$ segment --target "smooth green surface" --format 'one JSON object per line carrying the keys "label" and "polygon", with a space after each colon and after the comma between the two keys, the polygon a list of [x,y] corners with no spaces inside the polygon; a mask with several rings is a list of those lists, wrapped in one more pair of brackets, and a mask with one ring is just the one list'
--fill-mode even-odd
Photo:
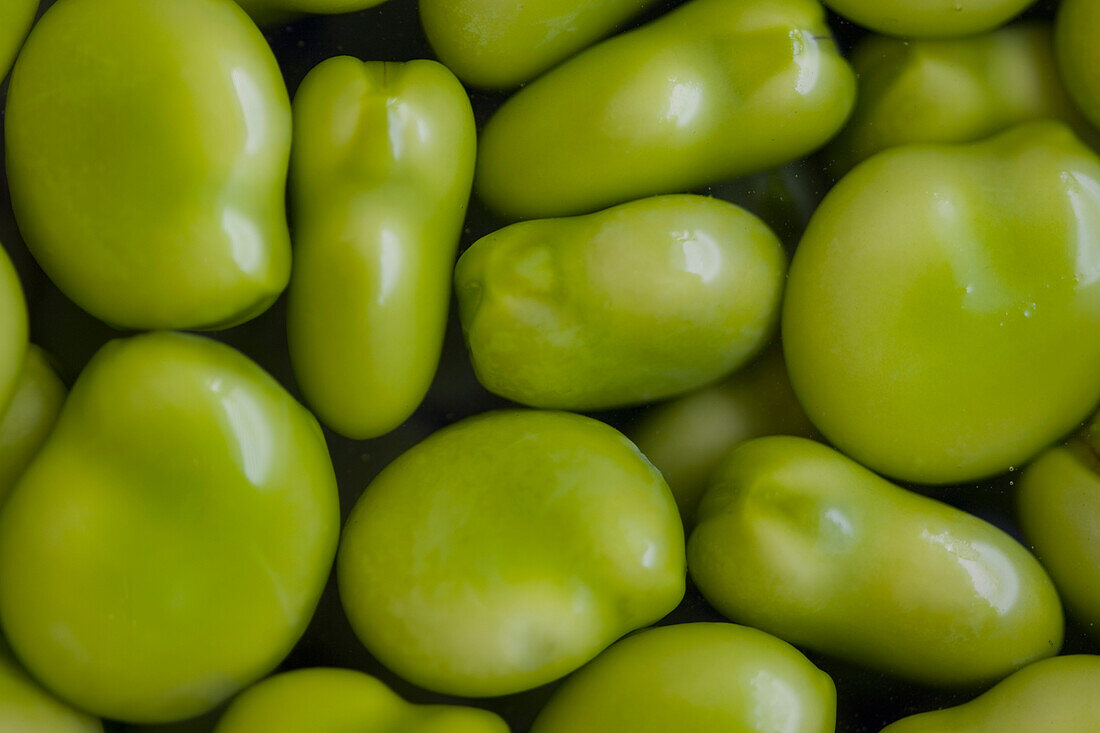
{"label": "smooth green surface", "polygon": [[311,14],[338,14],[349,13],[377,6],[386,0],[237,0],[238,4],[258,23],[266,26],[293,20],[302,15]]}
{"label": "smooth green surface", "polygon": [[872,35],[860,41],[850,59],[860,81],[856,106],[847,125],[827,149],[827,160],[840,174],[873,154],[887,148],[910,143],[969,142],[985,138],[1015,124],[1048,116],[1068,123],[1086,139],[1096,135],[1072,103],[1062,85],[1055,62],[1052,31],[1046,23],[1021,23],[979,36],[944,40],[908,40]]}
{"label": "smooth green surface", "polygon": [[650,409],[629,434],[646,457],[661,471],[673,494],[686,526],[694,524],[695,509],[715,470],[731,448],[749,439],[770,435],[812,436],[814,430],[797,401],[787,375],[781,349],[775,346],[722,382]]}
{"label": "smooth green surface", "polygon": [[908,146],[885,151],[860,165],[833,188],[815,214],[792,262],[784,301],[783,340],[790,378],[805,411],[829,441],[870,469],[904,480],[938,484],[976,480],[1022,464],[1088,416],[1100,397],[1100,341],[1093,336],[1100,330],[1100,160],[1059,123],[1034,121],[977,144]]}
{"label": "smooth green surface", "polygon": [[1095,694],[1100,685],[1100,657],[1088,655],[1074,655],[1040,661],[1017,672],[971,702],[955,707],[908,717],[885,728],[881,733],[1094,733],[1100,729],[1100,698]]}
{"label": "smooth green surface", "polygon": [[619,642],[571,678],[555,693],[534,724],[532,733],[604,733],[612,731],[639,733],[834,733],[837,695],[832,680],[788,643],[755,629],[723,623],[693,623],[646,630]]}
{"label": "smooth green surface", "polygon": [[468,707],[441,705],[414,705],[407,703],[377,679],[357,671],[331,668],[310,668],[276,675],[254,686],[236,699],[219,722],[214,733],[507,733],[509,728],[499,717],[490,712]]}
{"label": "smooth green surface", "polygon": [[12,399],[17,387],[28,345],[28,316],[21,283],[15,269],[4,248],[0,245],[0,411],[5,410]]}
{"label": "smooth green surface", "polygon": [[11,655],[7,645],[0,638],[0,730],[4,733],[102,733],[103,728],[99,721],[73,709],[44,690],[28,676]]}
{"label": "smooth green surface", "polygon": [[572,672],[626,632],[654,623],[674,608],[685,594],[684,536],[672,497],[662,477],[621,433],[595,420],[563,412],[503,411],[475,416],[439,431],[395,460],[370,484],[351,513],[342,538],[337,565],[340,595],[351,626],[370,652],[387,667],[413,683],[432,690],[473,697],[501,695],[536,687]]}
{"label": "smooth green surface", "polygon": [[937,38],[971,35],[991,30],[1003,24],[1032,4],[1036,0],[822,0],[834,11],[860,25],[878,32],[902,37]]}
{"label": "smooth green surface", "polygon": [[1100,126],[1100,44],[1096,44],[1100,31],[1100,4],[1092,0],[1062,0],[1057,17],[1055,44],[1058,64],[1066,87],[1079,107],[1094,125]]}
{"label": "smooth green surface", "polygon": [[764,437],[734,448],[698,507],[696,527],[687,545],[691,578],[711,604],[730,619],[758,627],[798,645],[911,680],[933,685],[967,685],[991,682],[1036,659],[1056,654],[1062,644],[1063,613],[1054,586],[1034,557],[1001,530],[965,512],[897,487],[822,444],[796,437]]}
{"label": "smooth green surface", "polygon": [[700,196],[678,195],[647,198],[581,217],[519,222],[480,239],[462,255],[454,274],[463,329],[477,377],[488,390],[526,405],[575,410],[600,409],[647,402],[688,391],[724,376],[753,357],[775,333],[787,260],[778,239],[759,219],[732,204]]}
{"label": "smooth green surface", "polygon": [[1091,423],[1065,445],[1048,450],[1028,466],[1020,480],[1017,501],[1019,523],[1026,539],[1055,581],[1069,612],[1081,621],[1095,634],[1100,634],[1100,503],[1100,418],[1094,417]]}
{"label": "smooth green surface", "polygon": [[17,484],[0,513],[0,624],[17,655],[40,681],[64,699],[101,716],[136,722],[167,722],[203,713],[276,667],[304,630],[327,578],[337,543],[339,512],[335,478],[322,433],[314,418],[253,362],[227,346],[197,336],[157,333],[109,342],[94,357],[75,384],[50,438]]}
{"label": "smooth green surface", "polygon": [[803,156],[825,143],[843,125],[855,98],[855,75],[839,55],[817,0],[693,0],[655,21],[592,47],[522,89],[498,110],[482,131],[476,186],[480,197],[493,209],[513,219],[573,215],[653,194],[678,192],[777,166]]}
{"label": "smooth green surface", "polygon": [[0,6],[0,82],[7,75],[22,43],[33,22],[38,6],[38,0],[5,0]]}
{"label": "smooth green surface", "polygon": [[428,391],[439,361],[449,308],[452,269],[472,183],[476,143],[474,119],[467,94],[453,74],[436,62],[366,63],[344,55],[321,63],[305,78],[295,98],[295,142],[291,168],[295,226],[295,263],[288,299],[288,338],[295,374],[307,401],[324,423],[346,436],[358,439],[377,437],[397,427],[411,415]]}
{"label": "smooth green surface", "polygon": [[526,82],[611,32],[655,0],[500,0],[421,0],[418,4],[421,22],[432,47],[443,63],[465,82],[474,86],[504,89]]}
{"label": "smooth green surface", "polygon": [[0,417],[0,506],[23,471],[33,458],[52,430],[67,393],[66,388],[52,367],[44,351],[33,344],[28,348],[13,397],[6,410]]}
{"label": "smooth green surface", "polygon": [[15,214],[28,247],[49,276],[68,297],[97,318],[122,328],[219,328],[245,321],[266,309],[286,286],[290,269],[290,249],[284,207],[286,173],[291,139],[289,99],[273,54],[255,25],[231,0],[59,0],[34,27],[13,72],[6,108],[7,170]]}

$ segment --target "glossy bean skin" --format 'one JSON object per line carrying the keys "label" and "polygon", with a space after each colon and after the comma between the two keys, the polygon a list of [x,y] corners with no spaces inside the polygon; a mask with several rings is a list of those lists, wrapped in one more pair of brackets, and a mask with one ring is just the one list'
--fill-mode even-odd
{"label": "glossy bean skin", "polygon": [[1096,36],[1100,29],[1100,6],[1089,0],[1063,0],[1059,7],[1056,23],[1055,45],[1058,64],[1066,87],[1079,107],[1094,125],[1100,127],[1100,51],[1097,47]]}
{"label": "glossy bean skin", "polygon": [[17,273],[5,250],[0,246],[0,410],[6,410],[17,388],[28,346],[28,316],[22,287]]}
{"label": "glossy bean skin", "polygon": [[476,142],[473,115],[467,95],[455,76],[437,62],[366,63],[344,56],[323,62],[307,75],[295,98],[295,143],[291,173],[295,228],[295,264],[288,297],[288,340],[295,373],[307,401],[323,422],[343,435],[357,439],[375,438],[401,425],[420,404],[436,372],[448,316],[452,270],[472,182]]}
{"label": "glossy bean skin", "polygon": [[17,480],[49,435],[56,421],[67,392],[66,388],[49,362],[48,355],[32,343],[27,350],[20,376],[13,397],[6,410],[0,417],[0,506]]}
{"label": "glossy bean skin", "polygon": [[1096,634],[1100,623],[1100,474],[1100,422],[1095,418],[1064,445],[1048,449],[1026,468],[1020,480],[1017,498],[1018,517],[1024,536],[1055,581],[1068,610]]}
{"label": "glossy bean skin", "polygon": [[0,82],[6,76],[33,22],[38,6],[38,0],[7,0],[0,10]]}
{"label": "glossy bean skin", "polygon": [[697,505],[714,472],[728,452],[738,444],[754,438],[772,435],[814,436],[815,431],[797,401],[787,375],[780,347],[774,346],[723,381],[650,409],[629,433],[642,452],[659,469],[671,488],[686,527],[692,526]]}
{"label": "glossy bean skin", "polygon": [[109,342],[93,358],[74,385],[50,438],[20,479],[0,512],[0,625],[16,654],[38,680],[65,700],[101,716],[131,722],[170,722],[206,712],[274,668],[292,648],[309,621],[332,565],[339,526],[338,496],[331,462],[317,421],[254,363],[230,347],[196,336],[155,333]]}
{"label": "glossy bean skin", "polygon": [[1100,328],[1100,160],[1058,122],[1026,123],[982,142],[966,145],[915,145],[890,149],[862,163],[833,188],[815,213],[792,262],[784,302],[783,341],[791,382],[808,416],[831,443],[872,470],[907,481],[940,484],[977,480],[1022,464],[1084,420],[1100,398],[1100,342],[1090,336]]}
{"label": "glossy bean skin", "polygon": [[881,733],[1032,733],[1038,731],[1065,733],[1093,733],[1100,728],[1100,703],[1094,693],[1100,683],[1100,657],[1088,655],[1072,655],[1039,661],[1013,674],[982,695],[967,703],[951,708],[910,716],[887,726]]}
{"label": "glossy bean skin", "polygon": [[578,415],[539,411],[501,411],[465,419],[434,434],[391,463],[366,489],[348,518],[336,564],[340,595],[352,628],[373,656],[405,679],[431,690],[470,697],[502,695],[537,687],[575,670],[625,633],[653,623],[673,609],[684,595],[685,574],[682,530],[671,494],[661,476],[623,435],[601,423]]}
{"label": "glossy bean skin", "polygon": [[421,0],[418,5],[423,28],[433,48],[443,63],[465,82],[477,87],[507,89],[529,81],[570,56],[612,32],[615,28],[655,1],[648,0],[534,0],[518,3],[513,0]]}
{"label": "glossy bean skin", "polygon": [[532,727],[532,733],[595,733],[604,731],[722,733],[733,731],[748,733],[831,733],[835,730],[836,692],[832,680],[789,644],[756,629],[724,623],[693,623],[647,629],[617,643],[572,677],[555,693]]}
{"label": "glossy bean skin", "polygon": [[842,174],[861,161],[882,150],[904,144],[967,142],[980,140],[1021,122],[1047,117],[1067,122],[1085,139],[1095,139],[1096,133],[1070,100],[1057,71],[1051,27],[1041,23],[1020,23],[977,36],[953,39],[901,39],[874,35],[865,37],[852,53],[852,64],[859,80],[859,92],[855,109],[844,129],[829,145],[828,158],[834,170]]}
{"label": "glossy bean skin", "polygon": [[228,0],[59,0],[35,26],[13,71],[6,110],[7,169],[15,214],[29,249],[49,276],[68,297],[97,318],[122,329],[218,329],[246,321],[266,309],[286,286],[290,268],[290,251],[284,204],[291,121],[289,101],[279,68],[262,34],[237,6]]}
{"label": "glossy bean skin", "polygon": [[854,102],[855,75],[836,49],[818,0],[693,0],[650,24],[593,46],[522,89],[497,111],[482,132],[476,184],[479,196],[493,209],[510,218],[552,217],[586,213],[617,203],[655,194],[673,193],[771,168],[805,155],[825,143],[842,125]]}
{"label": "glossy bean skin", "polygon": [[1003,24],[1032,4],[1036,0],[822,0],[834,11],[858,24],[877,32],[901,37],[938,38],[966,36],[991,30]]}
{"label": "glossy bean skin", "polygon": [[759,219],[731,204],[701,196],[675,195],[645,199],[581,217],[520,222],[482,238],[462,255],[454,273],[460,316],[475,372],[485,388],[514,401],[536,407],[578,410],[600,409],[652,401],[702,386],[731,372],[758,352],[774,334],[787,259],[776,236]]}
{"label": "glossy bean skin", "polygon": [[259,731],[277,731],[281,733],[462,733],[508,733],[509,727],[495,714],[475,708],[452,705],[414,705],[406,702],[377,679],[357,671],[332,668],[309,668],[282,673],[262,681],[237,697],[218,723],[214,733],[255,733]]}
{"label": "glossy bean skin", "polygon": [[1053,584],[1034,557],[1002,531],[962,511],[897,487],[821,443],[793,437],[764,437],[735,447],[700,503],[688,550],[690,574],[708,601],[731,620],[756,626],[788,641],[909,680],[942,686],[969,685],[993,681],[1035,660],[1055,654],[1063,643],[1063,612]]}
{"label": "glossy bean skin", "polygon": [[72,708],[51,695],[31,679],[12,656],[9,648],[0,637],[0,731],[7,733],[102,733],[103,727],[99,721]]}

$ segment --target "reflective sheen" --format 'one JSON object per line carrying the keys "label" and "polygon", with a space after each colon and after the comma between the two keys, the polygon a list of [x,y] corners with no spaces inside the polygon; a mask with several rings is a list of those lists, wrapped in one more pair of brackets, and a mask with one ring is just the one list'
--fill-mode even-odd
{"label": "reflective sheen", "polygon": [[235,209],[227,207],[222,212],[222,227],[229,241],[232,258],[243,274],[252,275],[256,274],[264,267],[264,245],[262,232],[257,229],[253,220]]}
{"label": "reflective sheen", "polygon": [[648,629],[616,644],[566,681],[538,716],[531,733],[605,733],[609,731],[629,731],[633,733],[666,733],[671,730],[707,733],[834,733],[836,712],[836,692],[832,680],[786,642],[754,629],[724,623],[693,623]]}
{"label": "reflective sheen", "polygon": [[308,403],[326,425],[346,436],[358,439],[374,438],[396,428],[410,416],[425,396],[439,361],[450,300],[451,273],[472,182],[476,141],[472,109],[463,87],[447,69],[435,62],[365,63],[346,56],[324,61],[305,78],[294,101],[295,143],[292,165],[291,198],[295,214],[295,265],[288,298],[288,341],[296,378]]}
{"label": "reflective sheen", "polygon": [[1096,278],[1100,249],[1100,159],[1059,122],[1025,123],[977,144],[901,146],[875,155],[843,178],[818,207],[792,261],[783,306],[783,343],[792,384],[808,416],[831,443],[870,469],[906,481],[940,484],[973,481],[1024,463],[1086,419],[1100,399],[1100,339],[1100,281]]}
{"label": "reflective sheen", "polygon": [[683,255],[683,270],[687,272],[698,276],[701,282],[706,285],[713,282],[722,275],[723,265],[722,247],[704,231],[685,231],[678,233],[672,233],[673,237],[680,241]]}
{"label": "reflective sheen", "polygon": [[649,198],[582,217],[524,222],[507,227],[476,242],[461,258],[454,274],[461,318],[476,374],[487,389],[525,405],[576,410],[599,409],[647,402],[690,390],[728,374],[753,356],[773,335],[781,295],[786,259],[778,239],[760,220],[730,203],[698,196],[682,195]]}
{"label": "reflective sheen", "polygon": [[250,319],[267,308],[285,287],[290,273],[290,248],[284,209],[286,172],[290,146],[290,107],[282,77],[263,35],[230,0],[59,0],[33,29],[13,73],[6,109],[7,168],[15,214],[30,251],[65,295],[97,318],[126,329],[221,328]]}
{"label": "reflective sheen", "polygon": [[408,269],[408,265],[404,262],[404,253],[401,240],[396,232],[392,229],[387,228],[380,231],[380,246],[377,266],[379,279],[374,306],[384,306],[395,291],[397,284],[401,281],[403,273]]}
{"label": "reflective sheen", "polygon": [[339,551],[337,574],[341,599],[352,628],[373,656],[405,679],[429,690],[470,697],[503,695],[537,687],[574,671],[623,634],[657,621],[679,604],[685,590],[683,535],[672,498],[661,476],[623,435],[600,422],[565,412],[507,411],[478,415],[441,430],[396,459],[367,487],[349,517]]}
{"label": "reflective sheen", "polygon": [[776,166],[803,156],[821,146],[840,128],[854,103],[855,75],[836,49],[818,0],[778,0],[768,3],[739,0],[693,0],[649,24],[599,44],[570,59],[520,90],[495,113],[482,132],[476,187],[481,198],[495,211],[516,219],[580,214],[644,196],[684,191]]}
{"label": "reflective sheen", "polygon": [[689,568],[694,581],[711,604],[732,620],[761,628],[795,644],[925,684],[975,685],[1002,677],[1030,661],[1057,653],[1062,641],[1062,612],[1054,587],[1036,560],[1007,534],[969,514],[895,486],[822,444],[794,437],[770,437],[743,443],[730,453],[701,502],[688,547]]}
{"label": "reflective sheen", "polygon": [[275,453],[274,437],[269,427],[264,405],[259,402],[251,391],[237,386],[226,387],[223,380],[219,378],[208,381],[211,392],[220,402],[228,429],[224,432],[236,441],[237,465],[246,478],[255,486],[262,487],[270,480],[272,471],[278,468],[279,461]]}
{"label": "reflective sheen", "polygon": [[692,81],[679,83],[674,80],[670,80],[673,84],[668,100],[668,110],[666,115],[667,119],[673,122],[679,127],[686,127],[693,124],[704,99],[704,91],[700,83]]}
{"label": "reflective sheen", "polygon": [[804,30],[791,30],[792,56],[794,63],[799,67],[799,72],[795,86],[795,91],[801,95],[811,95],[817,87],[822,70],[823,58],[828,52],[820,46],[817,39],[812,32]]}
{"label": "reflective sheen", "polygon": [[110,342],[97,353],[75,384],[50,437],[10,494],[0,516],[0,620],[6,637],[33,675],[51,690],[80,708],[120,721],[147,723],[175,721],[204,713],[272,670],[290,650],[307,625],[330,571],[340,525],[335,475],[317,422],[259,367],[229,347],[197,336],[157,333]]}
{"label": "reflective sheen", "polygon": [[242,115],[245,127],[244,153],[251,156],[260,153],[266,144],[270,131],[270,119],[267,111],[268,101],[248,69],[244,67],[238,67],[231,70],[230,74],[237,96],[236,100]]}
{"label": "reflective sheen", "polygon": [[758,729],[772,731],[779,733],[797,733],[805,728],[805,712],[799,693],[788,681],[766,670],[760,670],[749,682],[753,692],[758,699],[752,714]]}
{"label": "reflective sheen", "polygon": [[994,546],[984,542],[961,540],[954,537],[948,532],[933,533],[923,529],[919,538],[924,542],[939,545],[968,576],[975,595],[986,603],[999,615],[1007,615],[1016,608],[1020,589],[1020,581],[1017,569],[1010,558]]}
{"label": "reflective sheen", "polygon": [[1065,171],[1062,177],[1075,219],[1076,227],[1075,237],[1078,244],[1074,282],[1081,286],[1093,286],[1100,278],[1100,181],[1090,175],[1075,171]]}

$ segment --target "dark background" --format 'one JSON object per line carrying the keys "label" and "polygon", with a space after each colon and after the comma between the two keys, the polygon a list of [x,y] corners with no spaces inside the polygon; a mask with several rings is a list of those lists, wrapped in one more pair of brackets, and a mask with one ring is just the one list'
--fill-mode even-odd
{"label": "dark background", "polygon": [[[266,34],[279,62],[291,95],[310,68],[333,55],[349,54],[364,60],[403,61],[434,56],[420,28],[415,0],[391,0],[375,8],[341,16],[315,16],[268,29]],[[481,389],[469,365],[453,310],[439,373],[423,406],[398,430],[372,441],[352,441],[325,430],[339,482],[344,517],[371,479],[395,457],[437,429],[469,415],[511,404]],[[32,339],[55,357],[63,378],[71,385],[81,368],[104,342],[121,335],[77,308],[44,276],[25,247],[12,216],[6,178],[0,170],[0,239],[18,268],[30,306]],[[404,682],[377,663],[354,637],[341,609],[332,577],[308,630],[280,670],[322,665],[362,669],[382,679],[404,697],[415,702],[457,702],[482,706],[501,714],[516,732],[526,731],[557,683],[512,696],[472,701],[431,693]],[[874,732],[905,715],[964,702],[982,691],[977,689],[944,691],[918,687],[816,655],[807,655],[836,681],[839,700],[838,732],[853,733]],[[782,182],[758,176],[705,190],[753,209],[793,245],[814,205],[830,186],[818,159],[812,159],[784,168]],[[281,299],[267,313],[242,326],[209,335],[236,347],[260,363],[297,397],[298,393],[289,364],[284,328],[285,300]],[[985,518],[1019,538],[1012,511],[1014,484],[1012,473],[981,485],[921,491]],[[684,601],[661,624],[722,619],[690,584]],[[503,225],[473,199],[461,247]],[[195,720],[168,726],[131,726],[107,723],[108,731],[209,731],[218,717],[216,713]],[[1100,654],[1100,646],[1070,620],[1064,652]],[[508,95],[471,90],[479,127]],[[846,52],[864,31],[834,15],[829,19],[839,42]],[[624,410],[594,415],[620,428],[628,427],[640,410]],[[645,22],[680,4],[682,0],[664,0],[632,24]],[[1040,0],[1026,16],[1052,17],[1057,0]],[[784,203],[764,202],[778,186],[784,190]],[[6,83],[0,86],[0,104],[6,100]],[[44,0],[43,10],[54,1]]]}

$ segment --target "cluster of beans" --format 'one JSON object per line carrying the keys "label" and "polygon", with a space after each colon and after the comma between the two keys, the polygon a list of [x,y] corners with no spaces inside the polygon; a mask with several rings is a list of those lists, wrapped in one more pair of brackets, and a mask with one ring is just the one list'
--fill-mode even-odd
{"label": "cluster of beans", "polygon": [[43,0],[9,0],[0,9],[1,188],[0,193],[0,733],[157,730],[238,733],[754,732],[1012,733],[1100,731],[1100,415],[1100,0]]}

